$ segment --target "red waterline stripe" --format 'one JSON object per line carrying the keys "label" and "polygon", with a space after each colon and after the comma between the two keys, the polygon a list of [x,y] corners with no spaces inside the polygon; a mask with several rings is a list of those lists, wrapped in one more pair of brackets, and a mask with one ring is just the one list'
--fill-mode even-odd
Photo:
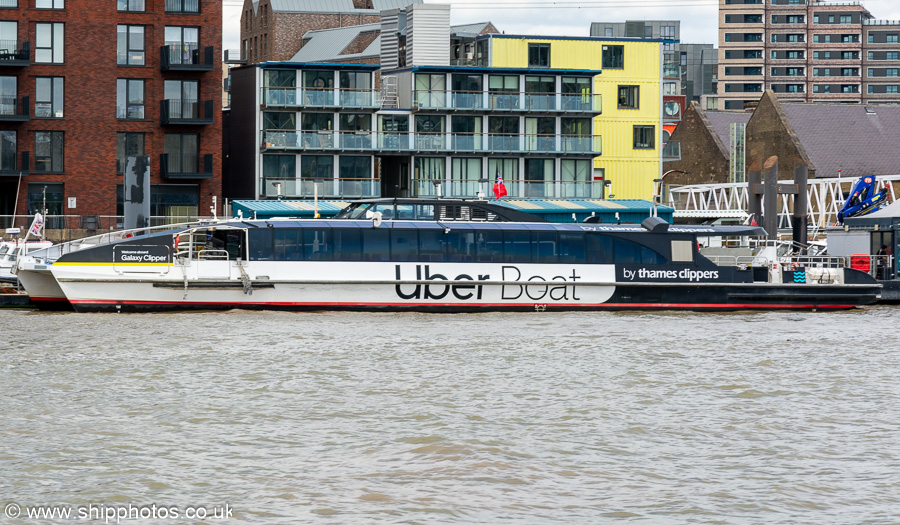
{"label": "red waterline stripe", "polygon": [[391,306],[407,307],[412,306],[453,307],[526,307],[541,305],[550,308],[554,306],[571,307],[664,308],[783,308],[801,309],[852,308],[860,305],[852,304],[821,304],[817,305],[805,304],[796,305],[792,304],[706,303],[604,303],[578,304],[566,303],[562,304],[552,303],[426,303],[419,302],[413,303],[391,303],[325,302],[245,302],[241,303],[225,302],[133,301],[98,300],[72,300],[71,304],[100,305],[164,305],[209,306],[234,305],[271,306]]}
{"label": "red waterline stripe", "polygon": [[67,302],[69,301],[65,298],[49,297],[31,297],[29,298],[33,301],[40,302]]}

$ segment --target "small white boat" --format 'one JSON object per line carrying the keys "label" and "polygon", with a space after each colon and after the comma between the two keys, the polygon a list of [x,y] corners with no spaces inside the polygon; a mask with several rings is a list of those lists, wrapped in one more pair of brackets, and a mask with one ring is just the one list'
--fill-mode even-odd
{"label": "small white boat", "polygon": [[33,241],[0,241],[0,281],[9,282],[13,283],[17,282],[17,277],[12,273],[12,269],[18,259],[19,258],[35,252],[49,247],[54,244],[50,241],[37,240]]}

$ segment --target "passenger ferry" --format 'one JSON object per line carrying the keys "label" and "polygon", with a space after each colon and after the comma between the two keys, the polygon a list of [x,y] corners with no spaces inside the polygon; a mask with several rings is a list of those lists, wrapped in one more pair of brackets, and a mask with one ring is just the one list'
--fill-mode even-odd
{"label": "passenger ferry", "polygon": [[[82,241],[79,249],[64,251],[54,263],[19,269],[52,277],[67,300],[76,311],[146,311],[196,309],[392,310],[437,312],[662,309],[716,310],[845,309],[876,302],[881,288],[870,275],[821,258],[791,259],[777,253],[775,245],[748,241],[766,234],[757,226],[676,226],[651,216],[642,225],[585,223],[559,224],[483,201],[407,199],[377,199],[354,203],[333,219],[233,220],[189,224],[162,231],[127,231],[106,242]],[[27,291],[29,279],[21,278]]]}
{"label": "passenger ferry", "polygon": [[0,242],[0,281],[14,283],[17,281],[16,277],[11,271],[19,258],[38,251],[53,245],[51,241],[38,240],[30,241],[15,241],[4,241]]}

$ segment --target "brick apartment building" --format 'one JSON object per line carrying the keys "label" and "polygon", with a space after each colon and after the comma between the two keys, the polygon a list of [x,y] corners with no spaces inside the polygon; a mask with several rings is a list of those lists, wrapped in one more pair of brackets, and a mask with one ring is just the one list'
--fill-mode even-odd
{"label": "brick apartment building", "polygon": [[900,21],[876,20],[860,2],[827,2],[820,0],[719,0],[719,109],[743,109],[756,103],[765,90],[772,89],[782,101],[801,102],[900,103],[900,40]]}
{"label": "brick apartment building", "polygon": [[288,62],[305,43],[302,38],[310,31],[381,23],[381,11],[402,8],[412,4],[421,4],[424,0],[245,0],[241,18],[241,56],[249,65],[265,62]]}
{"label": "brick apartment building", "polygon": [[[49,218],[45,227],[95,230],[116,227],[121,220],[124,160],[129,155],[150,156],[152,216],[179,217],[209,213],[212,197],[221,195],[221,75],[222,3],[218,0],[119,0],[113,3],[90,0],[0,0],[0,213],[9,227],[11,214],[32,214],[45,205]],[[23,226],[29,219],[19,218],[14,225]]]}

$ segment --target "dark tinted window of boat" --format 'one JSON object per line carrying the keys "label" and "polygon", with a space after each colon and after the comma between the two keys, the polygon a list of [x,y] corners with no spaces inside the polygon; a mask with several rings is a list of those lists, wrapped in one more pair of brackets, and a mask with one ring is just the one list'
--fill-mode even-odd
{"label": "dark tinted window of boat", "polygon": [[645,246],[641,246],[641,263],[649,265],[661,265],[667,263],[666,259],[659,253]]}
{"label": "dark tinted window of boat", "polygon": [[291,228],[276,228],[274,234],[274,250],[275,260],[286,261],[297,261],[301,260],[302,250],[302,230]]}
{"label": "dark tinted window of boat", "polygon": [[504,258],[503,231],[498,230],[484,230],[476,232],[477,256],[478,262],[483,262],[498,263],[503,262]]}
{"label": "dark tinted window of boat", "polygon": [[367,261],[390,261],[390,233],[388,229],[373,229],[361,229],[363,250],[362,260]]}
{"label": "dark tinted window of boat", "polygon": [[429,262],[438,262],[445,260],[445,253],[444,238],[445,234],[443,230],[431,229],[423,229],[419,231],[419,260]]}
{"label": "dark tinted window of boat", "polygon": [[391,261],[416,261],[418,253],[418,239],[416,230],[405,230],[395,229],[391,231]]}
{"label": "dark tinted window of boat", "polygon": [[605,235],[593,234],[587,234],[586,239],[586,262],[589,264],[611,264],[614,262],[613,243],[613,239]]}
{"label": "dark tinted window of boat", "polygon": [[614,241],[614,246],[615,262],[619,264],[641,264],[641,246],[628,240],[616,238]]}
{"label": "dark tinted window of boat", "polygon": [[474,262],[476,257],[475,232],[462,230],[451,230],[446,236],[446,242],[448,247],[447,258],[447,262]]}
{"label": "dark tinted window of boat", "polygon": [[559,232],[559,263],[577,263],[582,264],[586,262],[585,251],[585,243],[584,234],[576,232],[569,233],[567,232]]}
{"label": "dark tinted window of boat", "polygon": [[345,228],[337,228],[331,230],[332,244],[334,251],[334,259],[341,261],[360,261],[362,256],[361,235],[361,231],[357,229]]}
{"label": "dark tinted window of boat", "polygon": [[642,264],[653,265],[666,263],[666,259],[661,255],[647,247],[628,240],[616,238],[614,244],[615,262],[619,264]]}
{"label": "dark tinted window of boat", "polygon": [[331,242],[332,230],[320,229],[317,228],[313,229],[307,229],[303,230],[304,244],[304,259],[311,261],[327,261],[332,259],[333,249]]}
{"label": "dark tinted window of boat", "polygon": [[533,263],[539,263],[552,264],[557,262],[557,232],[532,232]]}
{"label": "dark tinted window of boat", "polygon": [[530,232],[524,231],[504,231],[504,262],[512,262],[527,263],[531,262],[531,241]]}
{"label": "dark tinted window of boat", "polygon": [[268,228],[264,229],[251,229],[249,232],[249,256],[250,260],[273,260],[273,230]]}

